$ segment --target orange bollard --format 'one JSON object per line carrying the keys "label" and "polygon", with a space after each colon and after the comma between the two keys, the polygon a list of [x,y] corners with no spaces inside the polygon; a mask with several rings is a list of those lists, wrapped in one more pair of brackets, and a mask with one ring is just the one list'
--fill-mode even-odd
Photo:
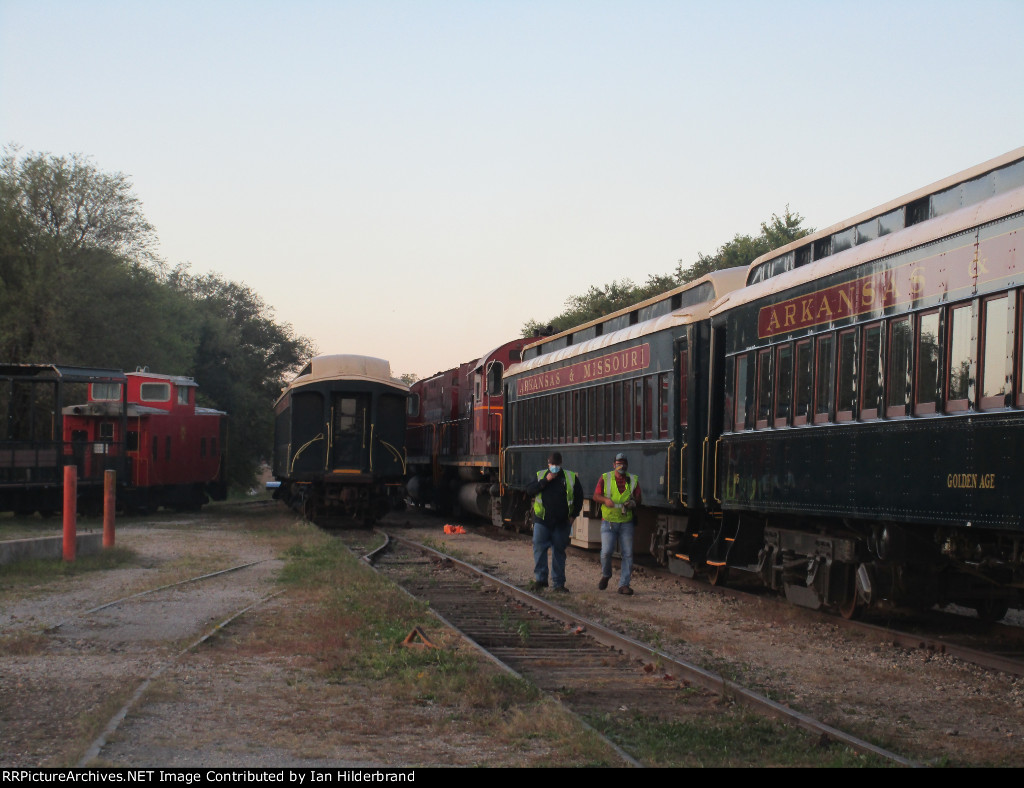
{"label": "orange bollard", "polygon": [[63,561],[72,562],[76,560],[77,523],[77,466],[69,465],[64,467],[63,508]]}
{"label": "orange bollard", "polygon": [[114,526],[116,502],[116,470],[106,470],[104,476],[104,502],[103,535],[102,543],[104,548],[110,548],[114,546],[115,540],[115,533]]}

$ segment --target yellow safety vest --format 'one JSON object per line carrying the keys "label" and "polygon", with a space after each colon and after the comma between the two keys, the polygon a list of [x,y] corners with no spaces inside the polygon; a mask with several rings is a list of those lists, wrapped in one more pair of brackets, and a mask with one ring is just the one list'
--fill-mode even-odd
{"label": "yellow safety vest", "polygon": [[[562,469],[565,475],[568,512],[570,519],[572,515],[576,474],[571,471]],[[533,509],[536,516],[543,521],[545,517],[545,509],[542,502],[541,492],[535,496]],[[537,479],[540,480],[547,474],[548,470],[542,470],[537,472]]]}
{"label": "yellow safety vest", "polygon": [[633,511],[628,509],[624,511],[619,509],[618,505],[623,504],[630,500],[638,483],[638,475],[628,474],[628,482],[625,490],[620,492],[614,477],[614,472],[610,472],[603,475],[603,487],[604,495],[612,500],[615,506],[610,507],[602,503],[602,518],[606,521],[615,523],[630,522],[633,518]]}

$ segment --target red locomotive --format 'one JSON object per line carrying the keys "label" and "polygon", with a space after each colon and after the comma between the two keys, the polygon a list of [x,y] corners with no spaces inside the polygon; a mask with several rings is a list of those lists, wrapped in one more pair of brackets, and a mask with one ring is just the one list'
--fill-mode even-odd
{"label": "red locomotive", "polygon": [[505,369],[521,360],[522,348],[533,340],[520,338],[501,345],[482,357],[416,382],[411,386],[407,425],[407,437],[409,480],[406,491],[414,503],[432,506],[443,512],[469,512],[489,519],[499,527],[503,524],[501,506],[500,467],[504,425],[503,414],[503,377]]}
{"label": "red locomotive", "polygon": [[[138,371],[125,374],[123,381],[113,380],[90,382],[87,403],[63,407],[63,439],[65,464],[76,464],[81,480],[94,481],[108,468],[117,468],[119,480],[118,504],[127,511],[150,510],[162,506],[197,510],[207,499],[222,500],[226,497],[223,462],[227,415],[222,411],[196,406],[197,383],[191,378]],[[88,509],[96,497],[87,492],[93,488],[86,484],[82,503]]]}

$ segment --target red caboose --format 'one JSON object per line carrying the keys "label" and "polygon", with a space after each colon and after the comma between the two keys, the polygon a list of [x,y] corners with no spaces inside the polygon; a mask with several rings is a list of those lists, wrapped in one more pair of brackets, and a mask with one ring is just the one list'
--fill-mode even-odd
{"label": "red caboose", "polygon": [[118,492],[119,506],[127,510],[154,509],[161,505],[190,510],[197,508],[211,498],[222,501],[226,496],[223,455],[226,432],[226,413],[195,405],[197,385],[192,378],[139,371],[125,374],[125,382],[97,382],[90,384],[87,403],[63,408],[65,454],[78,466],[80,479],[93,480],[109,468],[119,469]]}
{"label": "red caboose", "polygon": [[408,495],[416,503],[433,505],[442,511],[467,511],[489,519],[499,527],[502,523],[500,500],[500,454],[503,426],[503,373],[508,366],[521,360],[522,346],[534,340],[516,339],[498,347],[480,358],[412,384],[407,425],[408,466],[411,476],[407,486]]}

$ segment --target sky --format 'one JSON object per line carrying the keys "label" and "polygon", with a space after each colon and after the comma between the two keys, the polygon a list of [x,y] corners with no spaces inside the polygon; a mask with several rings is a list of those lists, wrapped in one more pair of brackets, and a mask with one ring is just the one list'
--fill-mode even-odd
{"label": "sky", "polygon": [[1024,144],[1023,0],[750,1],[620,0],[0,0],[0,144],[55,155],[85,154],[100,170],[127,174],[159,239],[163,261],[248,284],[297,333],[313,339],[319,353],[355,353],[387,358],[394,374],[426,376],[470,360],[519,335],[527,320],[547,321],[562,311],[567,298],[625,277],[639,283],[713,252],[737,234],[758,234],[761,222],[789,208],[820,229]]}

